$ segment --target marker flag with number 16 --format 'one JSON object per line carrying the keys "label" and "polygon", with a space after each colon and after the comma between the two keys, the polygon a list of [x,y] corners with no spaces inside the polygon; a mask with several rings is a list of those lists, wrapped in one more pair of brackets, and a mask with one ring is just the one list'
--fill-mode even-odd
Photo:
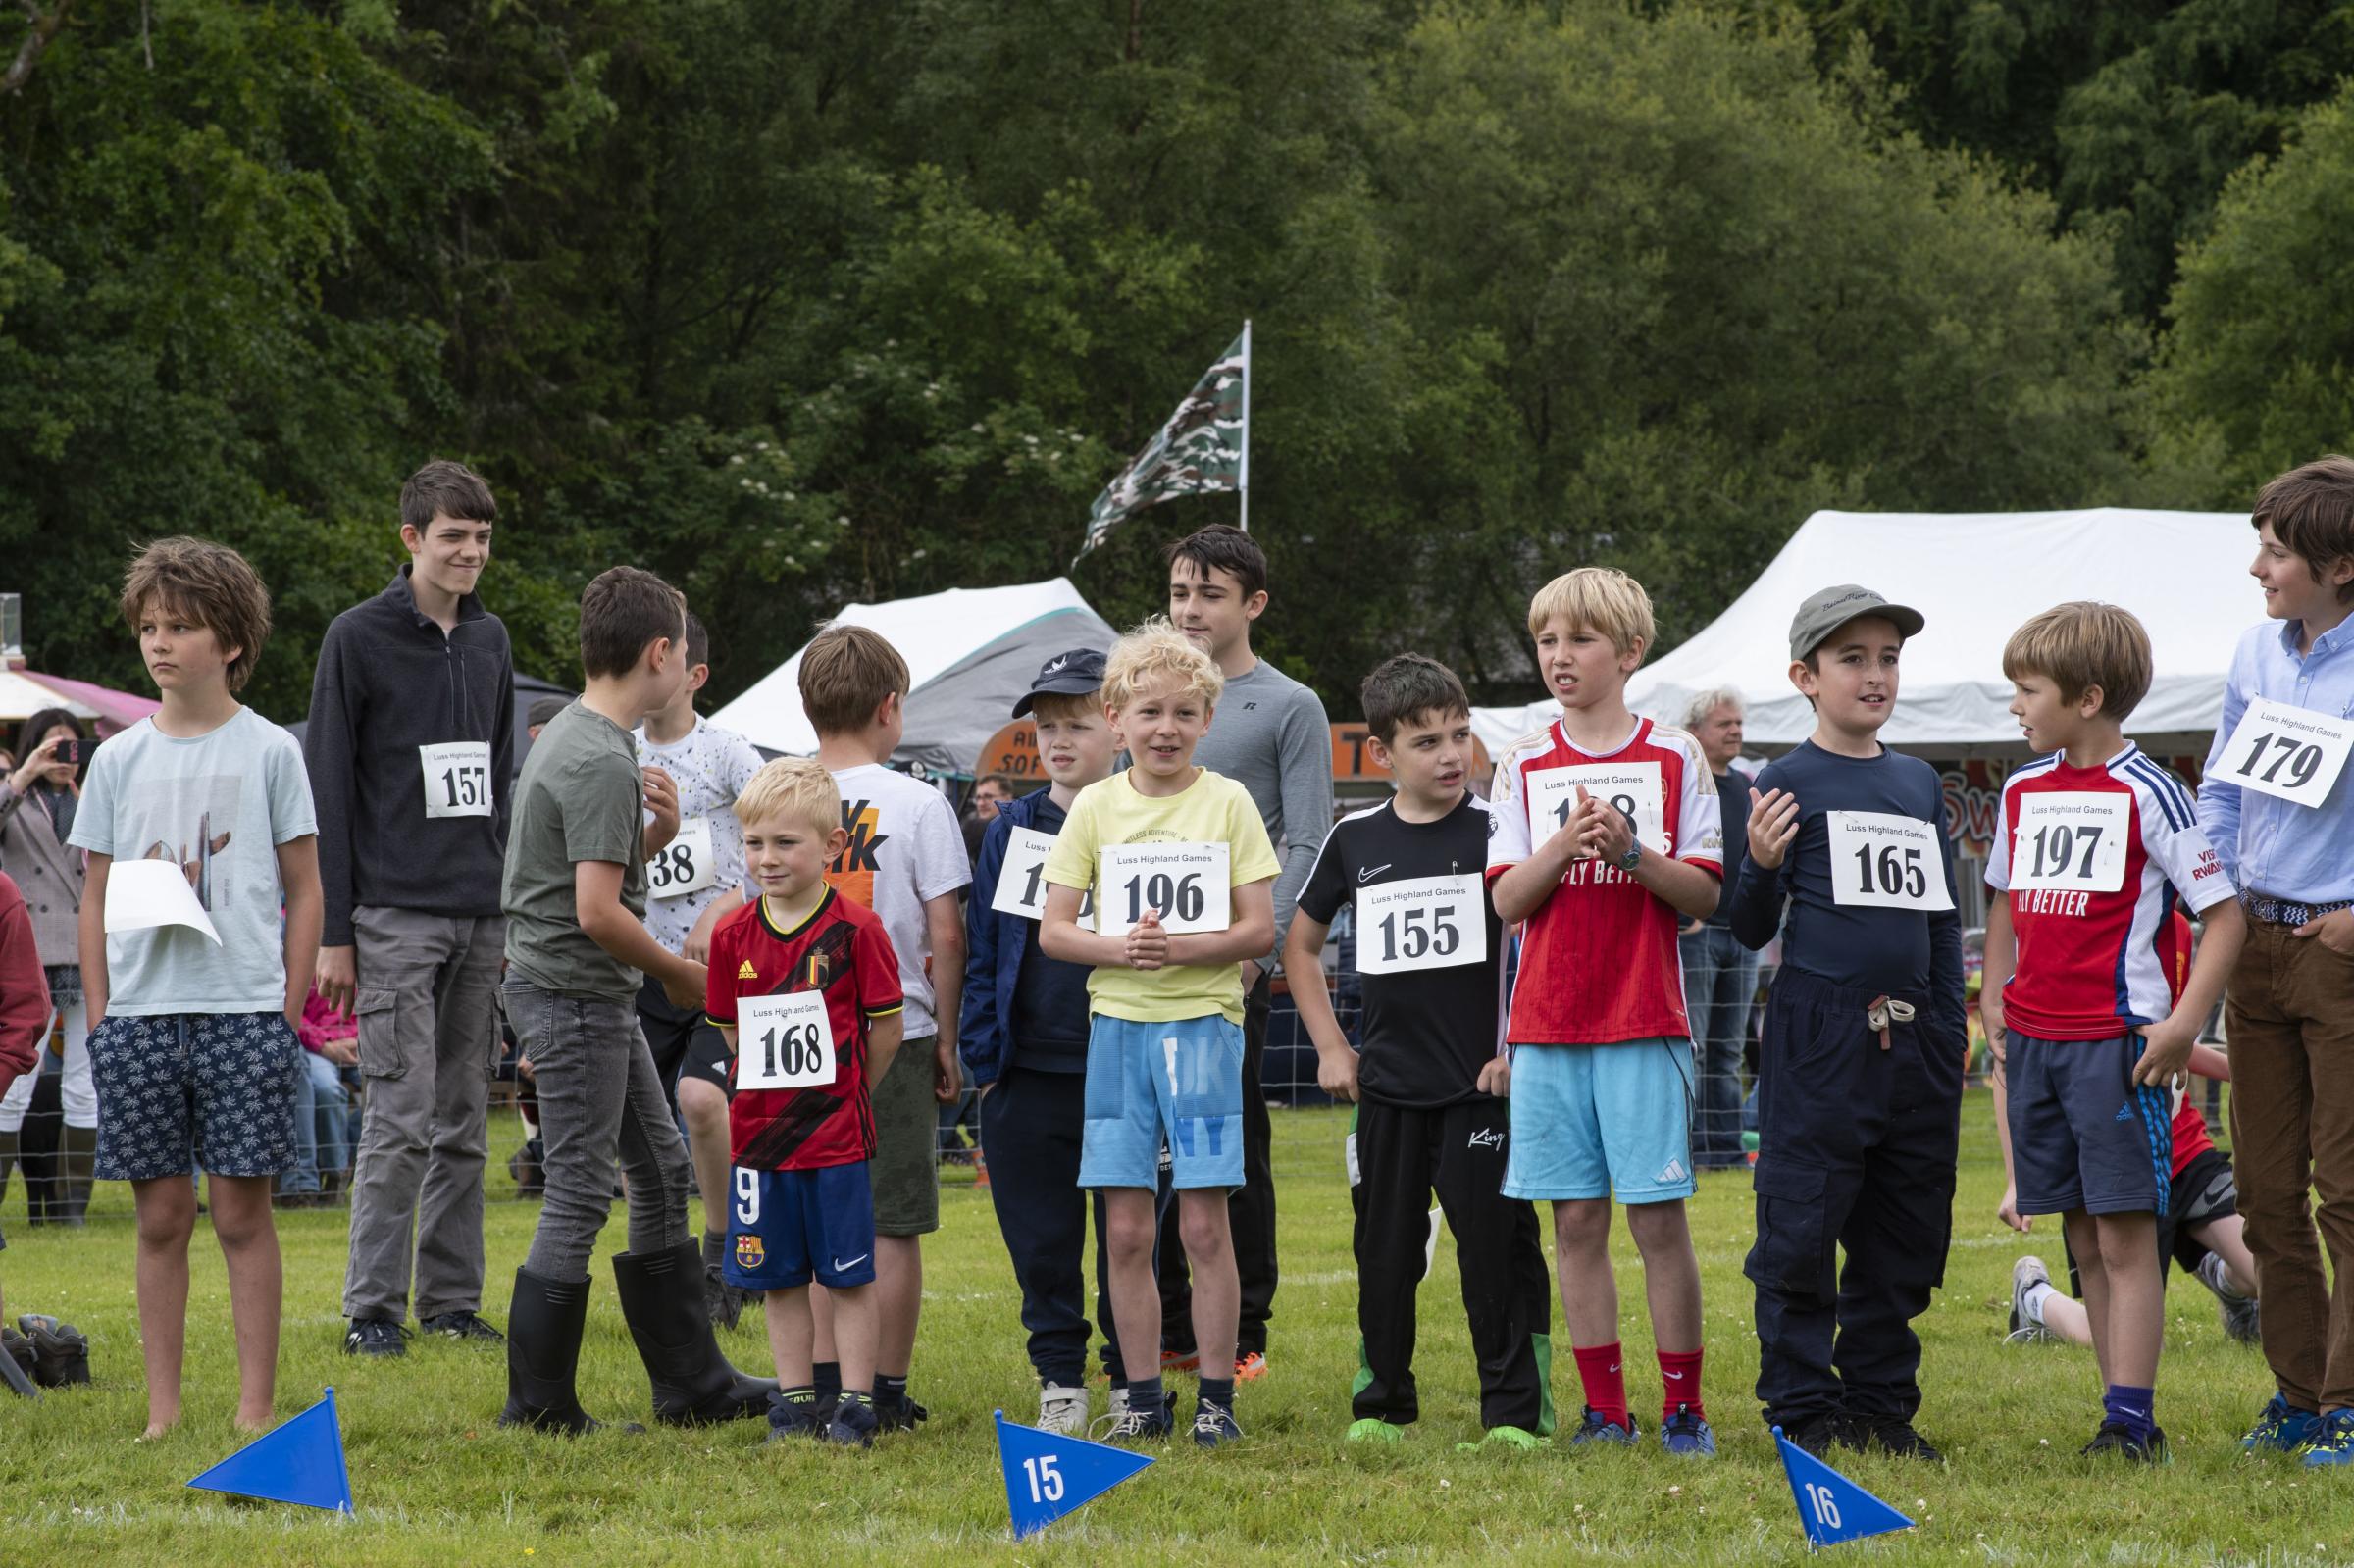
{"label": "marker flag with number 16", "polygon": [[1777,1425],[1772,1430],[1810,1548],[1914,1528],[1914,1521],[1789,1442]]}

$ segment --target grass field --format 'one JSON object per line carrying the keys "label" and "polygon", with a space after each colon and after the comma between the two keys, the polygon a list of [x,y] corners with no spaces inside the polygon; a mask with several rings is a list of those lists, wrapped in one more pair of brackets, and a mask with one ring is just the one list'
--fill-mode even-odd
{"label": "grass field", "polygon": [[[933,1421],[865,1454],[759,1446],[759,1427],[550,1441],[496,1429],[504,1360],[442,1342],[419,1342],[401,1362],[358,1362],[339,1353],[343,1214],[308,1211],[281,1216],[288,1284],[279,1407],[288,1416],[335,1385],[359,1510],[354,1520],[185,1492],[180,1483],[232,1448],[233,1368],[221,1259],[200,1229],[191,1310],[187,1419],[164,1442],[134,1445],[142,1418],[126,1188],[106,1187],[84,1234],[30,1231],[13,1188],[0,1274],[11,1311],[54,1310],[92,1335],[99,1378],[95,1389],[0,1406],[0,1566],[100,1563],[623,1564],[793,1562],[1434,1562],[1524,1556],[1699,1564],[1795,1561],[1805,1550],[1785,1483],[1748,1392],[1757,1365],[1741,1261],[1753,1228],[1745,1177],[1710,1176],[1692,1211],[1708,1291],[1708,1398],[1723,1451],[1716,1463],[1674,1462],[1657,1450],[1496,1456],[1455,1450],[1477,1432],[1470,1365],[1448,1246],[1422,1293],[1423,1420],[1402,1446],[1373,1454],[1343,1445],[1356,1337],[1340,1113],[1303,1111],[1276,1117],[1283,1270],[1270,1377],[1243,1393],[1247,1444],[1209,1456],[1185,1448],[1040,1538],[1010,1542],[990,1411],[1035,1415],[1012,1284],[986,1194],[952,1176],[935,1240],[914,1385]],[[1970,1099],[1955,1241],[1946,1287],[1926,1319],[1923,1428],[1950,1457],[1939,1470],[1858,1458],[1849,1473],[1919,1521],[1916,1534],[1840,1548],[1892,1562],[2328,1563],[2354,1555],[2354,1478],[2240,1458],[2235,1440],[2270,1389],[2259,1355],[2223,1340],[2210,1296],[2176,1275],[2159,1409],[2177,1453],[2173,1466],[2140,1474],[2079,1460],[2100,1392],[2089,1352],[2001,1344],[2010,1262],[2020,1247],[1992,1217],[2000,1189],[1986,1095]],[[607,1417],[644,1416],[647,1391],[601,1263],[581,1385],[588,1408]],[[537,1207],[508,1200],[490,1205],[491,1316],[497,1322]],[[1638,1304],[1625,1320],[1630,1381],[1648,1428],[1659,1388]],[[759,1366],[763,1347],[750,1321],[726,1340],[741,1365]],[[1640,1303],[1636,1263],[1620,1233],[1621,1297]],[[1556,1359],[1557,1400],[1578,1407],[1566,1349]]]}

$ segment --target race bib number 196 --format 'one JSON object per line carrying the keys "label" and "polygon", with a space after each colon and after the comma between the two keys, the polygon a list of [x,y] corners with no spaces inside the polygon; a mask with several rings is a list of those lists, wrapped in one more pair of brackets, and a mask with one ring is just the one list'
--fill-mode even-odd
{"label": "race bib number 196", "polygon": [[737,1086],[738,1089],[790,1089],[833,1085],[837,1075],[836,1048],[823,992],[807,992],[743,997],[739,1002]]}
{"label": "race bib number 196", "polygon": [[2303,806],[2318,807],[2326,801],[2354,745],[2354,720],[2338,718],[2260,697],[2252,701],[2224,748],[2221,764],[2213,777]]}
{"label": "race bib number 196", "polygon": [[429,820],[492,816],[493,808],[489,776],[490,749],[487,743],[460,741],[419,746],[423,775],[425,814]]}
{"label": "race bib number 196", "polygon": [[1221,932],[1231,926],[1230,850],[1226,843],[1172,842],[1124,845],[1104,849],[1100,853],[1097,888],[1097,930],[1104,936],[1125,936],[1150,909],[1155,911],[1164,930],[1172,934]]}
{"label": "race bib number 196", "polygon": [[1946,880],[1935,827],[1928,822],[1895,814],[1834,810],[1826,813],[1834,902],[1842,906],[1867,906],[1947,912],[1955,907]]}
{"label": "race bib number 196", "polygon": [[1385,974],[1485,963],[1487,953],[1481,877],[1466,875],[1390,882],[1359,890],[1356,900],[1357,969],[1363,974]]}

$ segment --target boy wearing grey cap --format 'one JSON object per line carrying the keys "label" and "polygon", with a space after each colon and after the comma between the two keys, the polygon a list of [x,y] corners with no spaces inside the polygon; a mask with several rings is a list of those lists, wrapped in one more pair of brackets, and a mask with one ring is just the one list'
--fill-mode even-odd
{"label": "boy wearing grey cap", "polygon": [[1902,644],[1922,630],[1923,617],[1866,588],[1841,584],[1809,597],[1792,623],[1790,679],[1818,714],[1814,736],[1764,770],[1751,792],[1749,855],[1729,895],[1731,931],[1748,948],[1764,948],[1780,931],[1784,954],[1769,996],[1758,1078],[1760,1150],[1755,1173],[1758,1236],[1744,1268],[1755,1286],[1762,1365],[1757,1389],[1768,1421],[1818,1457],[1834,1443],[1933,1460],[1939,1456],[1911,1424],[1919,1404],[1919,1340],[1911,1326],[1942,1280],[1950,1234],[1967,1023],[1952,852],[1939,777],[1927,763],[1887,750],[1876,737],[1897,700]]}
{"label": "boy wearing grey cap", "polygon": [[[1041,1385],[1040,1428],[1082,1436],[1088,1425],[1085,1245],[1091,1195],[1078,1187],[1090,1028],[1089,966],[1047,957],[1039,948],[1039,926],[1046,902],[1045,857],[1080,789],[1109,777],[1119,746],[1101,700],[1104,654],[1081,647],[1049,659],[1012,714],[1035,719],[1040,761],[1049,784],[1001,805],[982,836],[967,911],[968,954],[958,1037],[963,1068],[981,1095],[979,1115],[996,1214],[1018,1279],[1029,1353]],[[1111,1323],[1103,1243],[1103,1197],[1092,1193],[1097,1236],[1097,1318],[1105,1340],[1102,1357],[1118,1404],[1126,1380]]]}

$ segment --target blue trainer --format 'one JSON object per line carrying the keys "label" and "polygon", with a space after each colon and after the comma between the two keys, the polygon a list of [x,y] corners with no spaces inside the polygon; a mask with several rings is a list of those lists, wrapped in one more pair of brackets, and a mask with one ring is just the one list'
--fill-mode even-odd
{"label": "blue trainer", "polygon": [[1712,1429],[1707,1421],[1687,1404],[1679,1404],[1674,1412],[1665,1418],[1661,1429],[1661,1439],[1663,1449],[1670,1454],[1687,1456],[1714,1457],[1717,1451]]}
{"label": "blue trainer", "polygon": [[2247,1452],[2295,1452],[2322,1437],[2324,1422],[2322,1416],[2290,1405],[2284,1395],[2277,1392],[2264,1408],[2256,1423],[2242,1440],[2242,1449]]}
{"label": "blue trainer", "polygon": [[2341,1408],[2320,1419],[2319,1428],[2304,1455],[2304,1464],[2312,1468],[2354,1464],[2354,1411]]}
{"label": "blue trainer", "polygon": [[1572,1447],[1598,1443],[1632,1445],[1639,1441],[1639,1427],[1631,1415],[1624,1426],[1609,1420],[1598,1410],[1589,1405],[1584,1407],[1579,1429],[1568,1440]]}

